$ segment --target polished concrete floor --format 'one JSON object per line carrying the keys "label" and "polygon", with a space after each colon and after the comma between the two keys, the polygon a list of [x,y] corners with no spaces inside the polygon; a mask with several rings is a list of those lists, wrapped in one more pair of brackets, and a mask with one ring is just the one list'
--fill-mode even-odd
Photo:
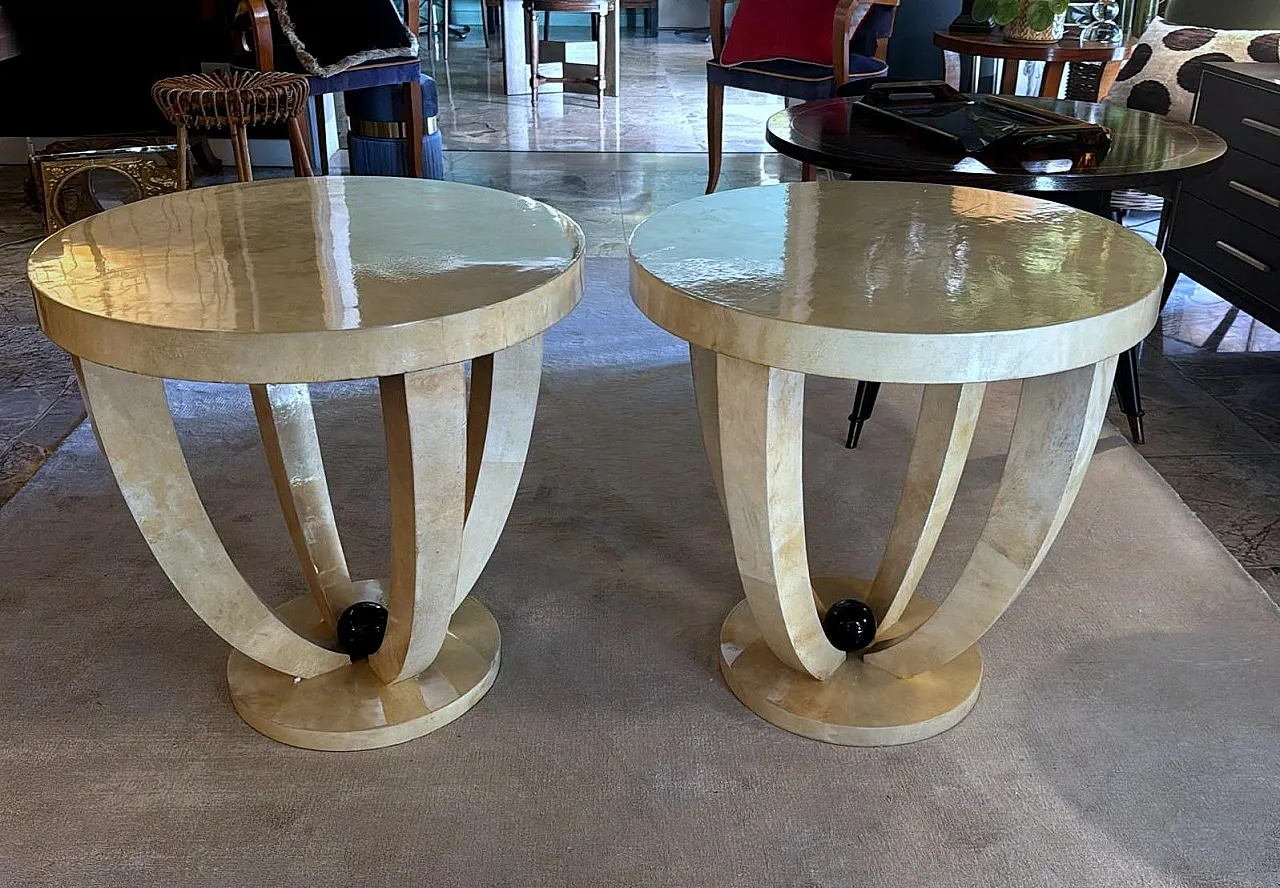
{"label": "polished concrete floor", "polygon": [[[663,34],[660,39],[624,38],[622,96],[597,109],[593,97],[546,94],[535,113],[526,97],[503,96],[496,49],[486,50],[477,32],[454,44],[447,64],[425,45],[423,54],[439,80],[447,175],[450,179],[508,190],[548,202],[574,217],[586,232],[590,256],[624,257],[631,230],[650,213],[703,192],[706,175],[704,65],[709,50],[696,35]],[[1143,353],[1142,378],[1148,442],[1139,449],[1246,568],[1280,602],[1280,336],[1184,277]],[[0,504],[28,479],[84,414],[67,359],[39,333],[23,272],[25,259],[41,232],[41,221],[23,197],[24,168],[0,167]],[[782,100],[729,90],[726,103],[726,159],[721,189],[798,179],[799,167],[769,151],[762,141],[763,122]],[[1151,237],[1156,224],[1150,217],[1129,222]],[[1113,407],[1112,419],[1124,429],[1124,418]]]}

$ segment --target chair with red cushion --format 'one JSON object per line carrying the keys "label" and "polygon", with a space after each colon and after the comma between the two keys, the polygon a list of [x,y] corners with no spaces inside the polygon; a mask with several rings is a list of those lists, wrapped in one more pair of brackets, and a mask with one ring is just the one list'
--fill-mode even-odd
{"label": "chair with red cushion", "polygon": [[[838,88],[852,81],[877,79],[887,76],[886,56],[898,0],[709,0],[713,57],[707,64],[709,173],[707,194],[715,190],[721,169],[724,90],[726,86],[802,100],[833,98]],[[725,7],[730,2],[740,3],[726,38]]]}

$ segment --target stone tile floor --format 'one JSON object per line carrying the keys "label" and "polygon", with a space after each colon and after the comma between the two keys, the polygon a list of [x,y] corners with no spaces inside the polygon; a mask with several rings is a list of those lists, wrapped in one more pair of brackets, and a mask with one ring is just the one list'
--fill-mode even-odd
{"label": "stone tile floor", "polygon": [[[1145,348],[1141,369],[1149,441],[1139,450],[1270,593],[1280,603],[1280,336],[1184,277]],[[40,220],[23,202],[24,169],[0,167],[0,504],[21,486],[84,415],[68,360],[38,332],[23,271],[25,258],[41,233]],[[454,151],[445,156],[450,179],[514,191],[548,202],[575,217],[585,230],[591,256],[624,257],[629,233],[647,214],[703,192],[706,156],[693,154]],[[727,156],[722,189],[798,179],[798,166],[773,154],[743,153]],[[1135,222],[1148,235],[1155,226],[1150,218]],[[1125,429],[1124,417],[1113,407],[1111,419]]]}
{"label": "stone tile floor", "polygon": [[[663,32],[655,39],[622,32],[619,97],[606,99],[601,109],[592,95],[543,93],[535,111],[528,96],[505,96],[497,40],[487,50],[477,26],[465,40],[452,42],[448,62],[423,37],[423,63],[437,80],[440,104],[439,123],[447,150],[488,150],[496,145],[512,151],[701,152],[707,150],[705,65],[711,51],[702,34]],[[724,121],[724,149],[729,152],[767,152],[763,137],[766,118],[783,107],[782,98],[736,90],[727,90]],[[556,40],[590,39],[585,29],[559,28],[553,21],[551,37]]]}

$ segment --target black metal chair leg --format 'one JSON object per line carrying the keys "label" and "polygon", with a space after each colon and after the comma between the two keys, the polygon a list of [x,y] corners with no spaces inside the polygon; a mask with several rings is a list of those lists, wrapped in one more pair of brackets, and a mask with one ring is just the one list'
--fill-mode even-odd
{"label": "black metal chair leg", "polygon": [[1121,409],[1128,419],[1132,439],[1135,444],[1145,444],[1145,435],[1138,370],[1138,361],[1140,354],[1140,344],[1120,354],[1118,360],[1114,385],[1116,395]]}
{"label": "black metal chair leg", "polygon": [[854,449],[858,444],[864,423],[871,417],[881,384],[877,382],[859,381],[855,394],[852,411],[849,417],[850,424],[846,444],[846,449]]}

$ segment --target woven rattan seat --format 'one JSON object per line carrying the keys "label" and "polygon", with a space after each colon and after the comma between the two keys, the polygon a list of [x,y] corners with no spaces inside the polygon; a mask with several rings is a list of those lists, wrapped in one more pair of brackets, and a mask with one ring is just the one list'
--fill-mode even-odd
{"label": "woven rattan seat", "polygon": [[179,76],[158,81],[152,89],[153,99],[168,121],[177,128],[180,153],[180,186],[186,189],[186,158],[187,129],[205,130],[226,127],[230,129],[239,178],[244,182],[252,179],[246,126],[287,123],[295,151],[295,171],[300,175],[311,175],[299,120],[306,107],[309,94],[308,79],[302,75],[282,72],[226,71]]}

